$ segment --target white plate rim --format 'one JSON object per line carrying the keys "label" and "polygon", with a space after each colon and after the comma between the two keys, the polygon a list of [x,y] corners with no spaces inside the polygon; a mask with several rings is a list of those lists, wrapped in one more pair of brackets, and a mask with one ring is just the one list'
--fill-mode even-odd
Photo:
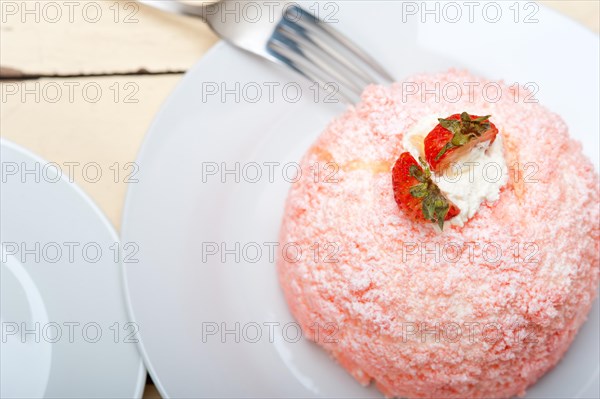
{"label": "white plate rim", "polygon": [[[100,222],[103,228],[107,231],[114,242],[120,242],[119,236],[114,228],[106,216],[86,192],[76,184],[69,181],[64,172],[59,179],[68,186],[74,193],[78,197],[89,207]],[[11,141],[3,137],[0,137],[0,146],[13,150],[36,162],[43,164],[49,163],[45,159],[26,148]],[[147,372],[143,360],[140,355],[137,376],[136,387],[133,396],[136,398],[141,398],[144,392],[146,381],[146,376]],[[126,308],[129,296],[126,294],[123,280],[119,279],[118,284],[123,294],[124,298],[123,304]],[[118,269],[123,270],[120,263]],[[130,313],[126,312],[128,318]]]}

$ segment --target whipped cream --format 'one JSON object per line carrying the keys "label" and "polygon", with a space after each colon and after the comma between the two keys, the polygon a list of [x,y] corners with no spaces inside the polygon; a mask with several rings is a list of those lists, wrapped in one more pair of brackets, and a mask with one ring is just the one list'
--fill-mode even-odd
{"label": "whipped cream", "polygon": [[[438,175],[432,171],[432,179],[446,196],[451,201],[460,209],[460,213],[445,223],[452,225],[463,226],[466,221],[473,217],[483,202],[492,203],[499,199],[500,189],[508,182],[508,169],[503,153],[502,135],[500,131],[491,145],[488,141],[480,143],[467,154]],[[437,116],[429,116],[418,121],[405,135],[403,141],[404,148],[416,159],[420,157],[424,160],[424,140],[427,135],[438,123]]]}

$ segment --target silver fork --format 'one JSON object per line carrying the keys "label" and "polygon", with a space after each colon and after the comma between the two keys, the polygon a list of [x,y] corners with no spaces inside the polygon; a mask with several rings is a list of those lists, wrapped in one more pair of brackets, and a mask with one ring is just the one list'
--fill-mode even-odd
{"label": "silver fork", "polygon": [[392,76],[369,55],[343,35],[299,6],[296,2],[286,1],[260,1],[246,2],[238,0],[222,0],[215,3],[169,1],[139,0],[143,3],[166,10],[201,17],[218,36],[237,47],[260,56],[276,63],[286,65],[311,81],[316,82],[326,91],[351,105],[359,101],[362,90],[368,85],[374,83],[390,84],[393,80]]}

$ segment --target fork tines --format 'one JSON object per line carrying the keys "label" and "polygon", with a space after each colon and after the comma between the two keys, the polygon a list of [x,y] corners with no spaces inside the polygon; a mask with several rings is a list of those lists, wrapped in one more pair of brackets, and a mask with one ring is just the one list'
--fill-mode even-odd
{"label": "fork tines", "polygon": [[371,57],[363,50],[333,28],[298,6],[288,7],[267,44],[268,51],[275,57],[309,79],[316,82],[327,91],[350,103],[357,103],[363,88],[370,84],[379,83],[388,84],[393,82],[393,78]]}

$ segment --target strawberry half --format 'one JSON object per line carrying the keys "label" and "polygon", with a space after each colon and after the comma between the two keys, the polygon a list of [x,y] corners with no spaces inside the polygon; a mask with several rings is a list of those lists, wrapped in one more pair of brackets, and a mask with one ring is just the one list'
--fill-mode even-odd
{"label": "strawberry half", "polygon": [[438,224],[441,230],[445,221],[461,213],[459,209],[443,195],[437,185],[432,181],[429,169],[423,160],[420,159],[423,169],[409,152],[405,152],[400,155],[393,168],[392,173],[392,182],[395,200],[401,210],[407,213],[413,220],[421,222],[430,221]]}
{"label": "strawberry half", "polygon": [[498,130],[494,124],[489,121],[491,115],[483,116],[470,115],[464,111],[462,114],[454,114],[445,119],[438,119],[439,123],[426,137],[424,141],[425,157],[432,170],[436,172],[442,171],[452,163],[456,161],[471,150],[475,146],[479,143],[487,141],[491,144],[495,140]]}

